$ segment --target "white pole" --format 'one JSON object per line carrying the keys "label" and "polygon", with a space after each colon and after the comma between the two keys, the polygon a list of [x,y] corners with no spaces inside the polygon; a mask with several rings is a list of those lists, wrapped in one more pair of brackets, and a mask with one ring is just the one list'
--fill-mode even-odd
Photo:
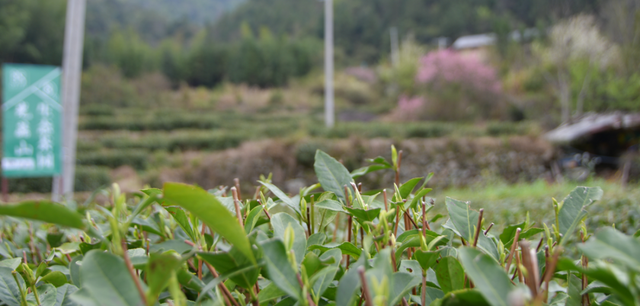
{"label": "white pole", "polygon": [[78,112],[80,93],[80,87],[82,64],[85,18],[86,0],[68,0],[67,7],[65,33],[63,61],[63,81],[62,85],[63,113],[63,156],[62,179],[62,192],[66,199],[73,200],[75,166]]}
{"label": "white pole", "polygon": [[391,27],[390,32],[391,55],[392,63],[393,67],[397,67],[399,62],[399,50],[398,35],[398,31],[396,27]]}
{"label": "white pole", "polygon": [[333,85],[334,69],[333,62],[334,58],[333,53],[333,5],[332,0],[325,0],[325,122],[326,126],[330,128],[334,126],[335,121],[334,114],[334,92]]}

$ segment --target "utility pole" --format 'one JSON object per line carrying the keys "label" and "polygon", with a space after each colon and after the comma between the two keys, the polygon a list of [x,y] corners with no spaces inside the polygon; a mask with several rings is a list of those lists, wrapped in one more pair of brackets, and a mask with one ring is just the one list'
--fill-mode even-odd
{"label": "utility pole", "polygon": [[325,123],[328,128],[333,127],[335,122],[334,107],[334,97],[333,80],[334,74],[333,37],[333,0],[325,0],[325,76]]}
{"label": "utility pole", "polygon": [[59,192],[62,188],[62,193],[66,199],[73,200],[75,169],[78,112],[79,104],[83,49],[86,5],[86,0],[68,0],[67,5],[63,60],[62,98],[63,102],[63,156],[62,177],[55,177],[52,188],[52,196],[54,201],[60,201],[60,196]]}
{"label": "utility pole", "polygon": [[399,54],[399,52],[398,31],[396,27],[391,27],[390,30],[390,40],[392,67],[397,67],[400,59]]}

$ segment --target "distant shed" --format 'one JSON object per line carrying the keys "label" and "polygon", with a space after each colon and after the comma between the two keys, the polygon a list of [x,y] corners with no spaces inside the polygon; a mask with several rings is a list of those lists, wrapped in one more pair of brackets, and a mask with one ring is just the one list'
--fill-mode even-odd
{"label": "distant shed", "polygon": [[636,149],[640,141],[640,113],[620,113],[598,114],[587,114],[580,118],[564,124],[546,134],[545,138],[553,143],[569,147],[576,150],[586,152],[598,156],[618,158],[627,152],[631,149]]}

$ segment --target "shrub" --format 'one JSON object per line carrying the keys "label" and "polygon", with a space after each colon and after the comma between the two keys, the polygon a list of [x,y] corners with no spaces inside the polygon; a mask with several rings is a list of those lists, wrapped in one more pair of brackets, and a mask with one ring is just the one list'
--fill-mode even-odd
{"label": "shrub", "polygon": [[77,157],[77,163],[81,165],[91,165],[108,167],[113,169],[123,165],[128,165],[139,170],[143,170],[147,168],[148,158],[146,153],[139,150],[102,150],[100,151],[83,153],[82,155],[78,154]]}
{"label": "shrub", "polygon": [[[330,304],[353,305],[364,299],[367,305],[530,305],[557,305],[561,302],[594,301],[620,301],[624,305],[637,305],[640,286],[634,280],[640,276],[640,241],[608,225],[592,234],[584,221],[588,211],[600,201],[604,192],[598,187],[577,187],[560,202],[553,200],[548,209],[552,221],[538,226],[528,218],[514,224],[494,224],[484,209],[475,210],[469,202],[446,197],[442,215],[432,212],[436,205],[425,185],[431,176],[413,178],[401,184],[399,179],[400,165],[398,152],[392,146],[391,161],[376,157],[369,166],[351,173],[339,162],[324,152],[316,150],[314,168],[318,183],[291,195],[270,183],[271,176],[261,178],[260,185],[252,186],[251,195],[241,200],[237,188],[230,193],[224,188],[209,190],[179,183],[165,183],[161,189],[146,189],[127,198],[116,184],[109,192],[111,202],[96,208],[95,204],[80,207],[33,201],[0,206],[0,215],[5,216],[0,232],[3,238],[1,277],[6,285],[0,298],[4,304],[27,305],[27,301],[52,301],[57,295],[77,304],[93,304],[114,298],[126,305],[252,304],[277,305],[297,303],[310,306]],[[395,186],[388,191],[361,192],[353,178],[375,171],[396,172]],[[80,242],[61,244],[79,238]]]}
{"label": "shrub", "polygon": [[[109,173],[109,169],[104,167],[86,166],[75,166],[74,190],[78,192],[95,190],[101,187],[106,187],[112,182]],[[33,192],[40,193],[50,193],[52,186],[52,177],[38,177],[36,178],[23,178],[9,179],[9,192],[14,193],[29,193]]]}

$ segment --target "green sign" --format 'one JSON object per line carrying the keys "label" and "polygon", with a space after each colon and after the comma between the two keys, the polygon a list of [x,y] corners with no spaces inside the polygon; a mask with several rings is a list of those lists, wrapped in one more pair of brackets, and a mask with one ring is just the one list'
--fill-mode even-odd
{"label": "green sign", "polygon": [[2,130],[3,149],[2,164],[2,177],[21,177],[52,176],[61,174],[62,151],[61,138],[62,131],[61,122],[62,107],[60,101],[60,85],[61,71],[60,67],[33,65],[4,64],[2,68],[3,91],[2,116],[3,125]]}

